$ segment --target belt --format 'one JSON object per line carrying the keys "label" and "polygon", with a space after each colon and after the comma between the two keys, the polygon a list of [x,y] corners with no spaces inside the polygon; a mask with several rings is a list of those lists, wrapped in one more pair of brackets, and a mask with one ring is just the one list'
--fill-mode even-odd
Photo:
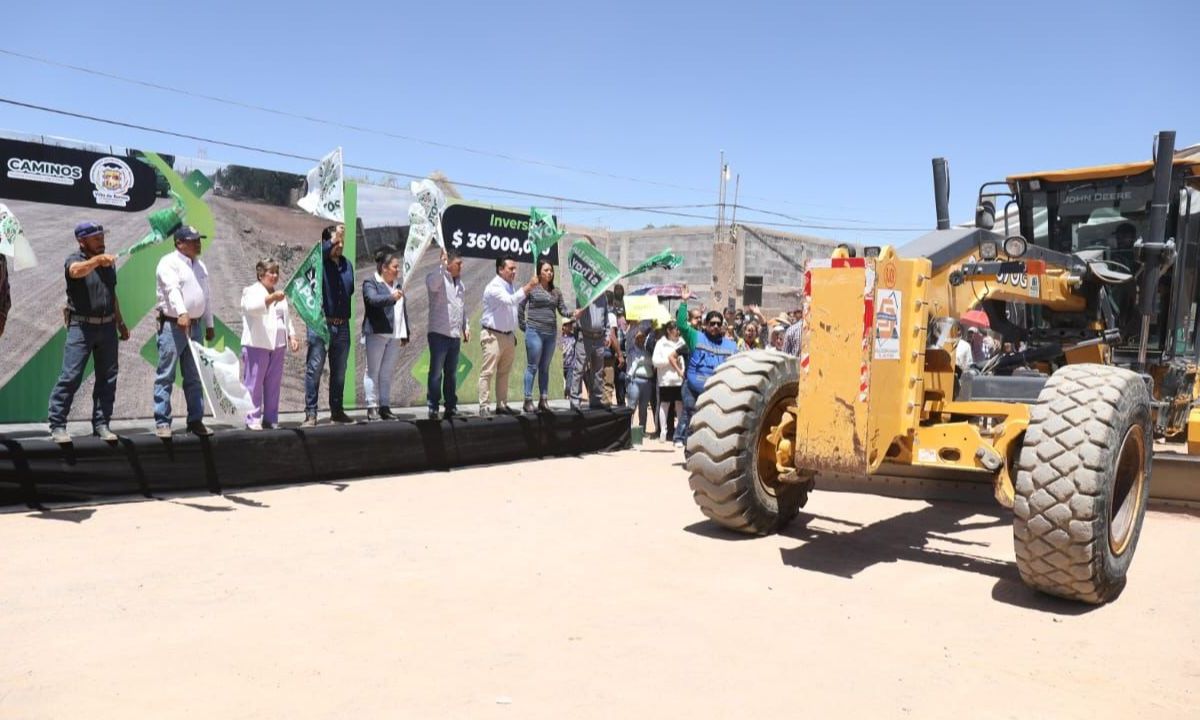
{"label": "belt", "polygon": [[326,322],[331,325],[342,325],[348,323],[348,318],[336,318],[326,317]]}
{"label": "belt", "polygon": [[71,313],[71,320],[86,324],[99,325],[111,322],[115,319],[115,314],[111,314],[104,316],[88,316]]}
{"label": "belt", "polygon": [[482,329],[490,332],[496,334],[508,335],[512,335],[515,333],[512,331],[500,331],[490,327],[482,326]]}
{"label": "belt", "polygon": [[586,338],[593,339],[606,337],[606,333],[602,332],[597,332],[593,333],[585,331],[580,331],[581,335]]}

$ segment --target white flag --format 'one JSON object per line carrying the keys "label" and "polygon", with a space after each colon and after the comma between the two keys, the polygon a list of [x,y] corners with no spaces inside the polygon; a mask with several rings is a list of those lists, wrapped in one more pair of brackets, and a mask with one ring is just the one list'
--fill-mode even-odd
{"label": "white flag", "polygon": [[[445,248],[442,231],[442,216],[446,203],[444,194],[439,186],[429,178],[410,182],[410,191],[424,211],[424,219],[431,227],[434,240],[438,247]],[[410,222],[412,213],[410,208]]]}
{"label": "white flag", "polygon": [[13,271],[18,271],[36,266],[37,260],[32,248],[24,234],[20,223],[16,217],[5,204],[0,203],[0,253],[13,257]]}
{"label": "white flag", "polygon": [[343,161],[342,148],[339,147],[322,158],[318,165],[307,173],[308,194],[297,202],[300,207],[311,214],[338,222],[344,222],[343,191]]}
{"label": "white flag", "polygon": [[441,220],[445,204],[445,198],[443,192],[431,179],[410,182],[410,191],[417,200],[409,205],[409,232],[403,255],[403,264],[400,287],[405,288],[420,258],[431,243],[435,243],[440,249],[445,247],[442,235]]}
{"label": "white flag", "polygon": [[424,210],[420,203],[414,202],[409,207],[410,221],[408,236],[403,255],[403,263],[400,287],[405,288],[418,262],[433,238],[433,229],[424,219]]}
{"label": "white flag", "polygon": [[196,367],[198,368],[207,408],[211,411],[215,421],[219,423],[240,426],[245,424],[247,416],[255,407],[248,390],[242,385],[239,360],[233,351],[227,348],[219,352],[193,340],[190,343]]}

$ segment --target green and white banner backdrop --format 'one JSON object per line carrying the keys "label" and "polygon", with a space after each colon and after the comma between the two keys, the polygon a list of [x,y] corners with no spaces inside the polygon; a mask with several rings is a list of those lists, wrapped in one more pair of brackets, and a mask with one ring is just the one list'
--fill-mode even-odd
{"label": "green and white banner backdrop", "polygon": [[[307,189],[316,188],[321,217],[302,210],[297,200],[307,192],[303,174],[156,153],[73,142],[0,134],[0,167],[20,165],[24,194],[5,195],[0,231],[13,255],[10,268],[26,268],[11,275],[13,307],[0,346],[0,423],[45,421],[50,391],[60,374],[66,334],[59,311],[66,301],[62,261],[78,249],[72,230],[81,221],[97,222],[105,226],[107,252],[119,255],[117,295],[132,338],[120,345],[120,371],[114,415],[118,418],[150,418],[157,349],[155,270],[160,259],[173,251],[172,230],[182,222],[196,227],[204,236],[201,259],[209,271],[216,340],[203,344],[212,351],[240,356],[242,288],[256,282],[255,263],[266,257],[279,261],[283,278],[292,276],[308,260],[308,269],[317,269],[313,252],[325,227],[338,221],[346,224],[344,254],[354,273],[351,313],[346,325],[353,348],[348,360],[344,406],[354,409],[362,400],[361,372],[366,354],[359,340],[363,312],[360,284],[375,273],[374,253],[385,246],[406,251],[406,301],[413,338],[402,350],[392,385],[393,408],[424,404],[427,366],[427,296],[420,280],[439,264],[429,245],[451,245],[443,229],[448,202],[440,187],[430,179],[411,183],[383,177],[376,183],[357,182],[342,176],[338,150],[324,157]],[[473,329],[478,331],[484,288],[494,275],[493,253],[518,254],[522,263],[532,262],[534,242],[527,239],[529,210],[483,205],[480,232],[488,236],[488,248],[468,250],[468,233],[463,237],[465,297]],[[280,409],[286,412],[304,409],[305,348],[286,355]],[[477,340],[464,345],[457,377],[461,404],[474,402],[482,352]],[[89,373],[70,413],[72,421],[90,418]],[[319,301],[314,274],[304,271],[314,309]],[[559,373],[554,372],[551,397],[563,397]],[[326,413],[328,380],[324,378],[319,408]],[[520,392],[520,373],[513,373],[509,392]],[[516,365],[524,363],[524,343],[518,343]],[[475,206],[468,200],[455,199],[460,209]],[[343,200],[335,203],[339,177]],[[298,315],[302,304],[293,296]]]}

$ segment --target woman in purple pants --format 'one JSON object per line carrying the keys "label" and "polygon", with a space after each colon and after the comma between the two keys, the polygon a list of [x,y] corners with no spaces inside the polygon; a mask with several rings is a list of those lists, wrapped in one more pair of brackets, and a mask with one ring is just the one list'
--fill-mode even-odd
{"label": "woman in purple pants", "polygon": [[246,428],[252,430],[273,429],[278,427],[278,407],[285,353],[288,347],[295,353],[300,348],[289,315],[288,305],[284,292],[276,289],[279,275],[279,264],[269,257],[259,261],[256,266],[258,281],[244,289],[241,302],[242,314],[242,382],[249,392],[256,407],[246,416]]}

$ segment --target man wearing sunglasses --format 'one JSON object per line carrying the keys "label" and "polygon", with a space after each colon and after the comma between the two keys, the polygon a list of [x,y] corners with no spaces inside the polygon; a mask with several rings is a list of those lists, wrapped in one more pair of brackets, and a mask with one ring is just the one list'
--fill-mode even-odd
{"label": "man wearing sunglasses", "polygon": [[675,447],[681,448],[685,445],[689,433],[688,426],[696,404],[707,380],[724,361],[737,352],[736,341],[726,336],[724,318],[720,311],[712,310],[705,314],[699,332],[688,324],[689,312],[686,304],[691,295],[690,290],[684,285],[681,301],[677,310],[676,319],[688,351],[683,389],[683,413],[676,425]]}

